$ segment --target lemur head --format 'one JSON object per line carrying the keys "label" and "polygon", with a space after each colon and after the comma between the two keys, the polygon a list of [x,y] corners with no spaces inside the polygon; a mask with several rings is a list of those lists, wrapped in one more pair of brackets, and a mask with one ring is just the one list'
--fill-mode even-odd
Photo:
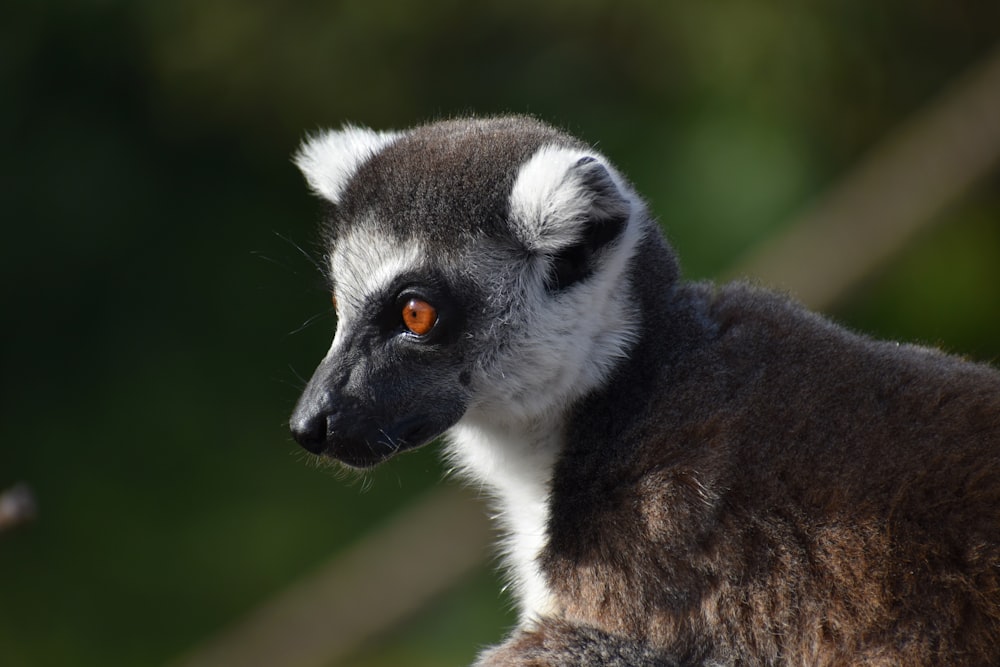
{"label": "lemur head", "polygon": [[602,156],[575,139],[531,119],[517,117],[439,122],[405,132],[381,133],[353,126],[308,138],[295,159],[313,190],[329,205],[324,227],[330,283],[339,321],[332,345],[306,387],[290,421],[293,435],[302,446],[355,467],[370,467],[401,451],[428,443],[467,416],[510,425],[550,418],[597,385],[629,347],[639,318],[629,294],[627,266],[638,241],[649,223],[641,202]]}

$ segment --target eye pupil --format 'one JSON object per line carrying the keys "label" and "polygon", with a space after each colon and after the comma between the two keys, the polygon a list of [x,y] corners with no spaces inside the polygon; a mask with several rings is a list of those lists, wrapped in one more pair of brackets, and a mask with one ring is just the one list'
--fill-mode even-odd
{"label": "eye pupil", "polygon": [[405,305],[403,309],[402,315],[404,326],[411,332],[417,335],[426,335],[433,327],[437,320],[437,316],[435,308],[430,304],[420,299],[412,298]]}

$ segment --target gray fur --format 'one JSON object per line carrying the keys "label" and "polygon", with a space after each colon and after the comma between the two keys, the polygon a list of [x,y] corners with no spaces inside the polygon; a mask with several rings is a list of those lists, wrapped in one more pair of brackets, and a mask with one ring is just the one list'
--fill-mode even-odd
{"label": "gray fur", "polygon": [[[505,557],[521,615],[520,626],[504,644],[483,654],[477,665],[681,665],[1000,664],[1000,373],[926,348],[875,341],[847,331],[779,295],[740,282],[722,287],[681,281],[674,255],[640,199],[606,159],[577,140],[529,118],[443,121],[402,133],[327,135],[304,146],[300,162],[310,182],[332,205],[326,224],[332,289],[341,305],[337,335],[292,416],[293,434],[308,449],[363,468],[444,434],[449,458],[496,497]],[[414,294],[438,306],[440,318],[430,334],[416,337],[399,326],[399,303]]]}

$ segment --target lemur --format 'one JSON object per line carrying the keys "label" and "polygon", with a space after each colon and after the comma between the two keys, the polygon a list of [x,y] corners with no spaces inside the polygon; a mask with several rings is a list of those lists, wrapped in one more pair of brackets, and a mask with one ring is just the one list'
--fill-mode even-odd
{"label": "lemur", "polygon": [[1000,372],[929,348],[876,341],[841,327],[780,295],[741,281],[721,286],[682,280],[674,253],[641,198],[605,157],[577,139],[529,117],[452,119],[393,133],[351,126],[309,137],[295,161],[327,208],[322,226],[338,323],[331,348],[310,379],[289,422],[294,437],[306,450],[363,469],[444,436],[448,458],[495,497],[520,621],[507,640],[479,656],[476,666],[721,665],[1000,665]]}

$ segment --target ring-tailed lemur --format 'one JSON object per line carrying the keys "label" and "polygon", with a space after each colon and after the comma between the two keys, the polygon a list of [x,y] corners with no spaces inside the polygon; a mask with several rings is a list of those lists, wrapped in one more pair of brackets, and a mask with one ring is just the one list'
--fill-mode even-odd
{"label": "ring-tailed lemur", "polygon": [[509,117],[439,122],[403,132],[381,133],[351,126],[307,139],[296,159],[313,190],[330,205],[325,224],[330,281],[339,318],[332,346],[308,384],[290,421],[294,436],[306,449],[363,469],[444,435],[450,457],[497,497],[522,622],[508,641],[482,655],[477,665],[1000,665],[1000,373],[929,349],[876,341],[851,333],[777,295],[742,283],[716,287],[680,281],[676,259],[640,198],[605,158],[581,142],[530,118]]}

